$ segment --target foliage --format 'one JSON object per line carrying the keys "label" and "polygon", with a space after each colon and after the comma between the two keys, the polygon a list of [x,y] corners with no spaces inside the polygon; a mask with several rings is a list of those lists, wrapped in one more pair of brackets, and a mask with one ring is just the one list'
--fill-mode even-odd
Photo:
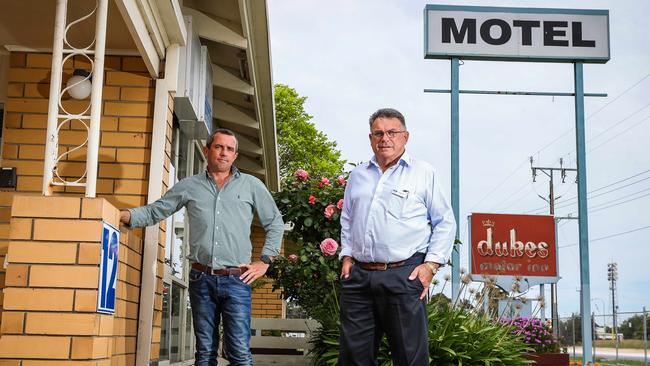
{"label": "foliage", "polygon": [[511,326],[512,328],[511,333],[522,337],[523,341],[538,353],[544,353],[557,352],[559,349],[557,342],[553,339],[552,332],[549,324],[541,321],[540,319],[523,317],[517,317],[509,320],[505,319],[501,320],[502,324]]}
{"label": "foliage", "polygon": [[[622,322],[618,329],[623,335],[624,339],[643,339],[643,318],[644,318],[642,314],[638,314],[629,318]],[[646,322],[646,328],[650,330],[650,317],[647,317]]]}
{"label": "foliage", "polygon": [[283,297],[299,305],[308,316],[317,320],[322,324],[334,324],[338,319],[338,303],[340,264],[338,257],[339,250],[329,256],[321,250],[320,243],[328,237],[338,242],[340,238],[340,227],[339,218],[346,179],[342,175],[332,180],[321,177],[310,177],[305,170],[298,170],[296,175],[288,178],[285,189],[275,194],[275,199],[279,209],[283,215],[284,221],[292,225],[292,230],[286,234],[286,239],[299,244],[299,251],[273,261],[267,273],[274,281],[273,290],[282,289]]}
{"label": "foliage", "polygon": [[[339,201],[342,200],[347,177],[341,175],[335,179],[330,179],[318,176],[311,177],[306,171],[300,169],[296,171],[303,179],[295,175],[285,179],[285,186],[282,191],[275,194],[274,198],[285,222],[292,224],[292,229],[285,237],[291,241],[303,244],[316,244],[329,237],[339,241],[341,228],[339,220],[340,214]],[[333,207],[334,211],[330,217],[326,217],[325,212],[327,207]]]}
{"label": "foliage", "polygon": [[[528,346],[520,341],[520,336],[513,334],[510,326],[501,324],[484,315],[478,315],[459,306],[450,306],[449,300],[445,301],[441,296],[438,301],[430,301],[427,306],[429,330],[429,356],[431,365],[526,365],[530,363],[524,359],[523,353],[531,350]],[[333,366],[338,364],[339,328],[337,323],[336,327],[322,328],[314,334],[312,341],[312,355],[315,366]],[[378,363],[382,366],[393,365],[385,336],[380,345],[378,357]]]}
{"label": "foliage", "polygon": [[341,153],[337,148],[337,142],[329,140],[325,134],[317,130],[313,123],[309,121],[314,118],[305,111],[304,104],[307,98],[299,95],[295,89],[283,84],[276,84],[274,88],[275,109],[280,166],[280,175],[283,181],[299,168],[305,169],[317,175],[334,176],[344,169],[345,160],[341,160]]}
{"label": "foliage", "polygon": [[512,333],[510,327],[493,321],[488,315],[476,313],[461,306],[437,306],[431,302],[427,307],[429,314],[429,345],[431,365],[526,365],[527,361],[523,357],[523,353],[530,350],[521,340],[520,336]]}

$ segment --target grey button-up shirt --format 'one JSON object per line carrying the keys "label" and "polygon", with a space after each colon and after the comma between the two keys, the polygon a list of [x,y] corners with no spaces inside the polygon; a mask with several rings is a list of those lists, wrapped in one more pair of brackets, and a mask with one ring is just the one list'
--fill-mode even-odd
{"label": "grey button-up shirt", "polygon": [[152,225],[168,217],[185,206],[189,220],[189,252],[188,259],[193,262],[204,264],[217,269],[251,262],[252,246],[250,238],[253,210],[257,212],[260,221],[266,233],[265,243],[261,255],[278,256],[280,248],[284,225],[281,215],[270,193],[260,180],[250,175],[239,172],[236,168],[232,167],[233,174],[220,190],[210,175],[206,171],[184,179],[174,185],[163,197],[152,203],[141,207],[130,209],[131,217],[130,227],[142,227]]}

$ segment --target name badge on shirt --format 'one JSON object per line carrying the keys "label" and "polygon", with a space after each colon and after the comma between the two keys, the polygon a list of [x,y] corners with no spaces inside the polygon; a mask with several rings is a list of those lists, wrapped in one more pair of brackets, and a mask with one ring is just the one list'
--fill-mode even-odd
{"label": "name badge on shirt", "polygon": [[399,190],[393,189],[392,192],[392,194],[397,196],[401,198],[407,198],[409,193],[409,191],[407,190]]}

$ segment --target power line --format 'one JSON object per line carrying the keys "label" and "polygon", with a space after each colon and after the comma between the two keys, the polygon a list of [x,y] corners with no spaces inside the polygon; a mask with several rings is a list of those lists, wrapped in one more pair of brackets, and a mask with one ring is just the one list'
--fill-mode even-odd
{"label": "power line", "polygon": [[588,193],[593,193],[609,187],[628,180],[643,174],[650,172],[650,169],[633,175],[615,182],[609,184],[594,190],[593,190]]}
{"label": "power line", "polygon": [[[596,198],[616,191],[625,188],[646,180],[650,179],[650,177],[646,177],[636,181],[610,190],[594,195],[587,197],[590,199]],[[576,203],[566,203],[564,204],[557,207],[559,208],[566,207],[574,204]],[[573,201],[578,197],[574,197],[569,200]],[[642,191],[639,191],[635,193],[638,193]]]}
{"label": "power line", "polygon": [[[615,203],[608,206],[602,207],[597,207],[589,211],[590,212],[596,212],[601,211],[605,209],[617,206],[626,203],[640,199],[645,197],[650,196],[650,193],[644,195],[627,200]],[[632,195],[640,193],[644,191],[646,191],[650,190],[650,188],[649,188],[642,191],[637,192],[633,194]]]}
{"label": "power line", "polygon": [[588,143],[608,132],[617,126],[631,118],[643,110],[647,108],[650,106],[650,102],[638,109],[634,112],[628,115],[622,119],[616,122],[604,130],[588,139],[586,142]]}
{"label": "power line", "polygon": [[[622,179],[611,183],[588,192],[590,194],[597,192],[609,187],[613,186],[631,179],[644,174],[650,172],[650,169],[635,174],[631,176]],[[634,182],[617,188],[595,196],[588,196],[588,198],[594,198],[603,195],[603,194],[611,192],[627,187],[645,180],[650,179],[650,177],[647,177]],[[562,200],[558,200],[558,203],[565,203],[571,200],[577,199],[577,196],[573,196]],[[546,206],[543,206],[527,211],[524,213],[532,213],[546,208]],[[559,205],[558,208],[566,207],[572,204],[567,204],[565,205]]]}
{"label": "power line", "polygon": [[[593,113],[586,117],[585,121],[591,118],[619,99],[634,88],[641,83],[650,76],[650,72],[640,79],[635,83],[626,89],[620,94],[597,110]],[[538,153],[544,150],[573,130],[573,128],[570,128],[564,132],[559,136],[550,142],[537,151]]]}
{"label": "power line", "polygon": [[[589,243],[607,239],[614,237],[623,235],[643,230],[650,228],[650,225],[642,227],[638,228],[637,228],[623,232],[618,233],[605,236],[593,239],[589,239]],[[569,247],[576,246],[580,243],[575,243],[568,245],[558,246],[558,248],[564,248]]]}
{"label": "power line", "polygon": [[[643,110],[650,106],[650,102],[618,121],[599,133],[589,138],[585,143],[588,143],[594,140],[613,129],[634,116]],[[636,126],[647,120],[650,116],[648,116],[611,138],[601,143],[595,147],[590,149],[587,154],[601,146],[605,144]],[[561,156],[569,155],[575,151],[575,149],[571,149],[571,150]]]}
{"label": "power line", "polygon": [[612,100],[604,105],[593,113],[586,118],[588,119],[595,115],[620,98],[624,95],[642,82],[649,77],[650,77],[650,73],[648,73],[636,82],[636,83],[629,87],[616,97]]}
{"label": "power line", "polygon": [[[529,185],[529,182],[525,182],[525,184],[523,185],[513,193],[511,194],[509,198],[499,203],[491,208],[490,211],[492,211],[501,206],[507,203],[509,204],[502,208],[504,209],[504,210],[508,208],[514,204],[514,203],[518,202],[521,197],[522,199],[524,195],[528,193],[528,191],[525,191],[523,196],[522,194],[520,198],[516,196],[526,188],[530,188],[531,192],[532,190],[532,184]],[[513,202],[508,202],[511,201]]]}
{"label": "power line", "polygon": [[[615,102],[637,86],[650,76],[650,73],[648,73],[632,85],[627,88],[617,96],[602,106],[597,110],[593,113],[586,117],[585,121],[588,120],[599,113],[610,105]],[[488,193],[475,204],[471,206],[473,210],[479,203],[481,203],[495,192],[517,171],[520,169],[523,164],[527,161],[525,160],[521,163],[504,179]],[[559,136],[548,143],[541,148],[537,150],[536,154],[538,154],[553,144],[560,139],[573,130],[573,128],[569,128],[568,130],[564,132]],[[519,190],[524,189],[520,188]]]}
{"label": "power line", "polygon": [[595,150],[609,142],[627,132],[633,128],[650,119],[650,116],[648,116],[633,125],[630,126],[626,129],[613,136],[612,137],[587,151],[587,154]]}
{"label": "power line", "polygon": [[[619,202],[615,202],[623,198],[625,198],[642,192],[650,190],[650,188],[648,188],[623,197],[595,206],[595,208],[590,208],[588,212],[590,213],[594,213],[602,211],[609,208],[613,207],[630,202],[649,196],[650,196],[650,193],[623,201]],[[613,203],[613,204],[606,206],[602,207],[602,205],[609,204],[609,203]]]}
{"label": "power line", "polygon": [[[589,138],[585,143],[589,143],[594,140],[613,129],[634,116],[643,110],[650,106],[650,102],[618,121],[599,133]],[[596,146],[587,151],[586,154],[588,154],[593,151],[606,144],[612,140],[618,137],[631,129],[650,119],[650,115],[641,120],[610,138],[602,142]],[[575,152],[575,149],[572,149],[566,153],[561,156],[569,156]]]}
{"label": "power line", "polygon": [[507,176],[482,198],[476,203],[472,205],[470,211],[474,211],[472,210],[495,192],[495,191],[508,181],[508,179],[512,177],[521,167],[523,165],[528,162],[528,159],[524,159],[524,161],[518,165],[515,169],[511,171],[509,175]]}

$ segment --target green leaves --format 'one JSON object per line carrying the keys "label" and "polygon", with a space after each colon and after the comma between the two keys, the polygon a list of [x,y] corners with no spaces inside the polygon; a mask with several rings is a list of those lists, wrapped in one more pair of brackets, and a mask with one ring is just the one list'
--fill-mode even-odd
{"label": "green leaves", "polygon": [[443,365],[447,364],[456,365],[526,365],[527,361],[523,358],[523,354],[527,349],[526,345],[520,342],[517,336],[510,334],[510,327],[495,322],[486,315],[472,313],[462,307],[440,306],[434,301],[427,305],[429,315],[429,345],[431,361],[430,365]]}
{"label": "green leaves", "polygon": [[[510,328],[495,322],[486,316],[470,313],[461,307],[452,307],[447,303],[441,304],[442,301],[432,301],[427,306],[429,322],[429,343],[430,365],[460,365],[477,366],[481,365],[498,366],[519,366],[528,365],[530,361],[524,360],[523,355],[528,349],[520,342],[518,338],[510,334]],[[314,365],[337,365],[338,359],[338,349],[339,325],[338,321],[328,326],[321,327],[314,335],[311,341]],[[378,359],[380,365],[393,365],[385,336],[380,344]],[[442,324],[450,324],[444,328]]]}
{"label": "green leaves", "polygon": [[323,132],[319,131],[311,121],[313,117],[305,111],[304,104],[307,98],[300,96],[296,90],[286,85],[276,83],[274,90],[278,147],[280,166],[280,175],[283,181],[292,176],[297,169],[302,168],[314,175],[323,176],[333,176],[343,170],[345,161],[341,159],[341,153],[337,148],[337,143],[330,140]]}

